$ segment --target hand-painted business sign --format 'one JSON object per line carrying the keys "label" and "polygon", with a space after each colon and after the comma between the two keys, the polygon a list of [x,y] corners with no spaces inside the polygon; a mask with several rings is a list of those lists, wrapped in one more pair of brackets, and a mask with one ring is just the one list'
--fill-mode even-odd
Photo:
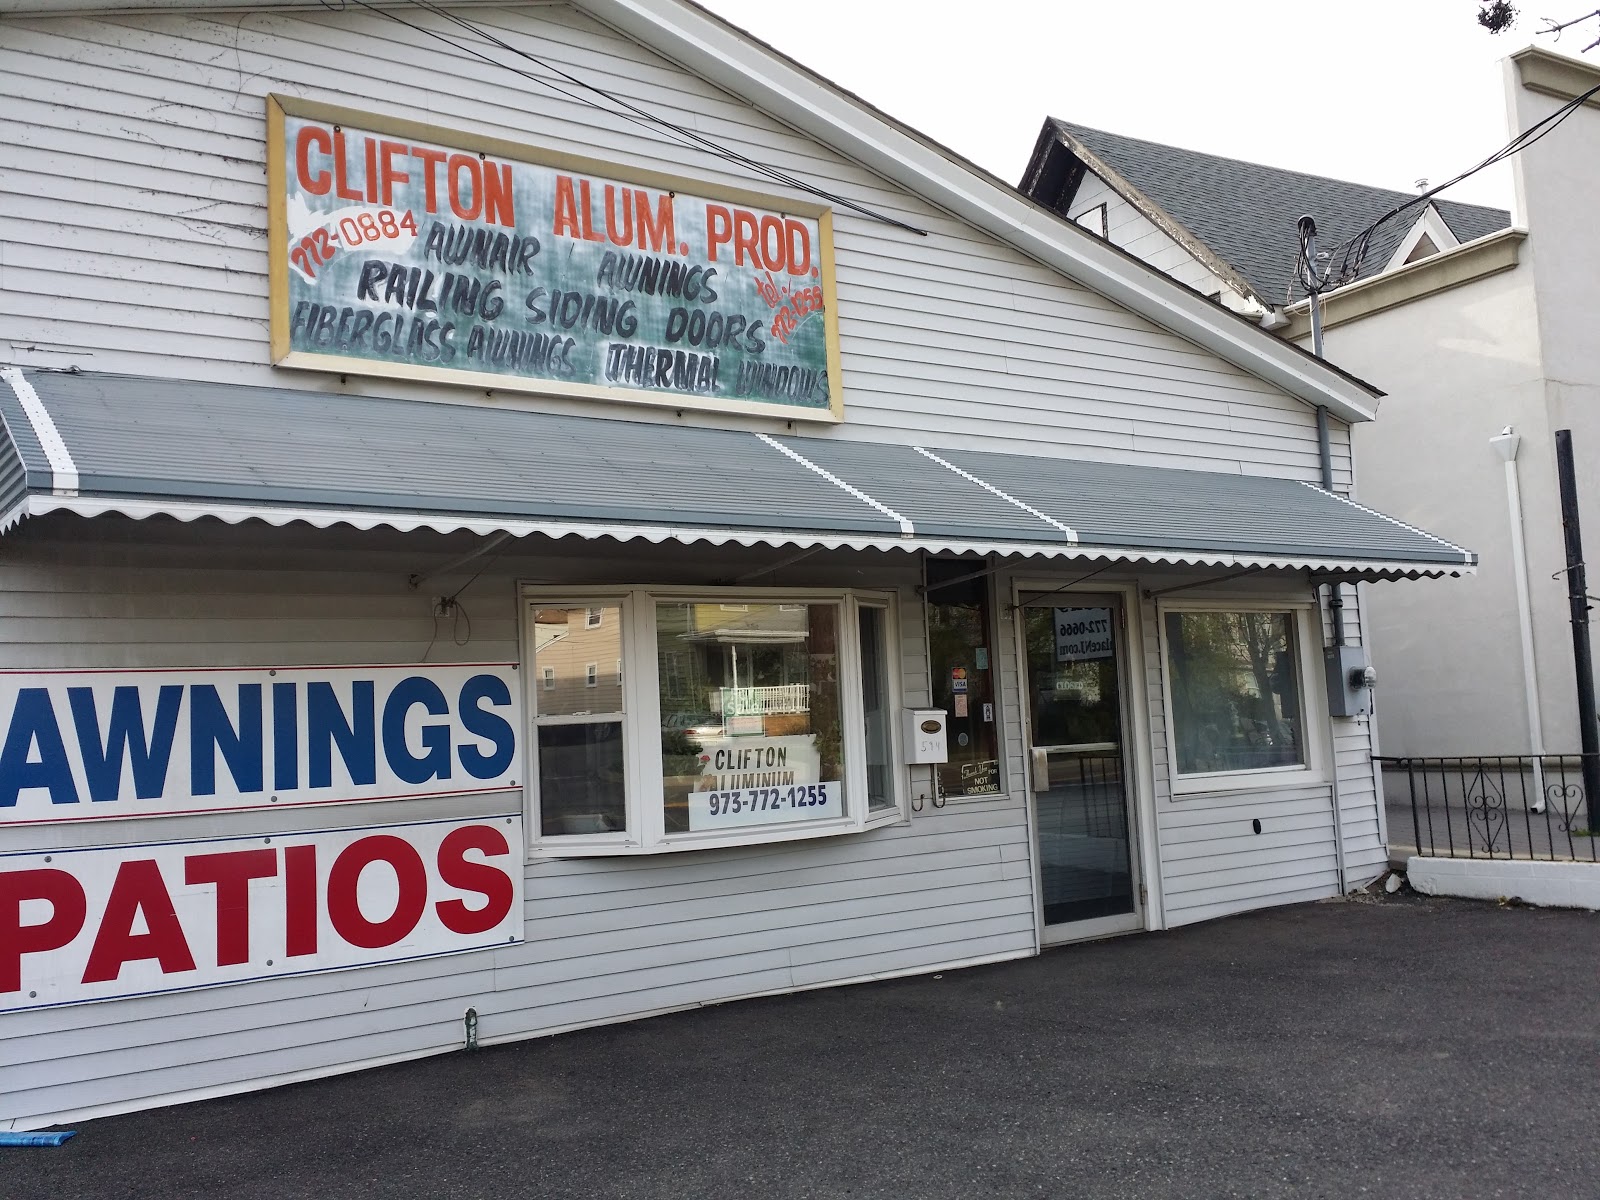
{"label": "hand-painted business sign", "polygon": [[562,158],[545,166],[532,150],[276,98],[269,101],[272,198],[273,358],[284,365],[692,407],[781,413],[786,418],[837,420],[840,412],[832,304],[831,224],[827,214],[742,195],[714,196],[649,173]]}
{"label": "hand-painted business sign", "polygon": [[314,668],[0,672],[0,825],[312,805],[510,790],[520,786],[521,690],[512,664],[488,664]]}
{"label": "hand-painted business sign", "polygon": [[413,959],[508,944],[522,940],[521,817],[495,817],[256,837],[0,854],[0,1012],[179,990]]}

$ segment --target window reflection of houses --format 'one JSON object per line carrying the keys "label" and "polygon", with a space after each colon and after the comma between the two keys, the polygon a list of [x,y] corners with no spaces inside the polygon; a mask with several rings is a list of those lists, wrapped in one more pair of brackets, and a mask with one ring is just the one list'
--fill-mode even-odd
{"label": "window reflection of houses", "polygon": [[811,684],[809,639],[812,627],[807,604],[784,605],[688,603],[658,605],[658,645],[664,721],[723,727],[729,732],[780,734],[809,730]]}
{"label": "window reflection of houses", "polygon": [[534,626],[535,648],[538,677],[535,703],[539,712],[547,715],[616,712],[622,711],[622,680],[619,666],[621,651],[619,609],[611,608],[550,608],[537,610]]}

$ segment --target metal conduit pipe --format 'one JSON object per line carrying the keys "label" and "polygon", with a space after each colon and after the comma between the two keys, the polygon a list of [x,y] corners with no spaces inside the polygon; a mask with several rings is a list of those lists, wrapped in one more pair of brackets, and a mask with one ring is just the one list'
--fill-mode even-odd
{"label": "metal conduit pipe", "polygon": [[[1313,356],[1323,358],[1323,335],[1320,290],[1327,278],[1317,278],[1316,225],[1314,219],[1307,215],[1300,218],[1299,231],[1305,244],[1304,266],[1308,291]],[[1348,887],[1337,747],[1337,732],[1331,709],[1325,709],[1330,771],[1330,786],[1336,867],[1340,894],[1344,894]],[[1318,404],[1316,412],[1321,488],[1333,493],[1333,480],[1329,418],[1326,406]],[[1329,585],[1328,614],[1334,646],[1344,646],[1342,585],[1333,581]],[[1381,807],[1382,799],[1380,795],[1374,802]]]}

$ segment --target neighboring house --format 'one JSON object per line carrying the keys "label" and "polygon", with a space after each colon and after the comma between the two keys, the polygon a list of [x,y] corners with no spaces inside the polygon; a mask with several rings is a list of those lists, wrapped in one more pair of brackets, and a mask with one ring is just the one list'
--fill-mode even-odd
{"label": "neighboring house", "polygon": [[[1592,561],[1600,542],[1600,350],[1593,324],[1600,307],[1600,241],[1592,217],[1600,183],[1600,113],[1594,99],[1513,159],[1517,214],[1437,198],[1385,226],[1373,240],[1357,280],[1324,295],[1325,355],[1388,392],[1377,421],[1353,430],[1360,464],[1357,499],[1482,551],[1483,568],[1474,578],[1371,589],[1366,612],[1380,674],[1375,699],[1384,754],[1449,756],[1577,751],[1576,696],[1554,457],[1554,430],[1571,428],[1577,452],[1581,514]],[[1023,189],[1069,218],[1106,230],[1114,243],[1304,346],[1310,338],[1307,303],[1294,281],[1299,215],[1315,217],[1322,247],[1335,248],[1408,197],[1404,194],[1181,150],[1050,121],[1043,130]],[[1507,97],[1516,132],[1527,129],[1600,82],[1597,65],[1529,48],[1506,60]],[[1520,486],[1520,518],[1508,497],[1508,474]]]}
{"label": "neighboring house", "polygon": [[[1075,125],[1054,118],[1046,120],[1020,188],[1029,196],[1238,313],[1257,319],[1266,329],[1283,330],[1306,295],[1294,278],[1300,216],[1310,214],[1317,220],[1319,242],[1324,249],[1344,243],[1383,213],[1414,200],[1416,195],[1225,158]],[[1385,226],[1372,240],[1356,278],[1366,279],[1506,229],[1511,220],[1504,210],[1435,199]]]}
{"label": "neighboring house", "polygon": [[[1033,955],[1045,945],[1337,895],[1387,867],[1364,687],[1323,686],[1321,585],[1472,572],[1473,554],[1352,504],[1351,426],[1372,419],[1376,389],[1258,328],[1050,212],[695,5],[674,0],[583,0],[432,8],[158,0],[86,13],[83,0],[10,0],[0,31],[0,742],[0,1127],[33,1127],[745,997]],[[1351,662],[1363,661],[1355,606],[1342,616]],[[600,90],[546,85],[556,69]]]}

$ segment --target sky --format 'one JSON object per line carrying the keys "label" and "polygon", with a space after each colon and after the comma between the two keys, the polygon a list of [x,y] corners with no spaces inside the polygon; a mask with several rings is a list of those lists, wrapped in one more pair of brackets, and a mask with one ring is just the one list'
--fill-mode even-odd
{"label": "sky", "polygon": [[[1045,116],[1220,155],[1407,191],[1423,178],[1437,184],[1477,163],[1509,139],[1500,59],[1531,42],[1575,56],[1596,34],[1574,28],[1559,43],[1542,35],[1536,9],[1505,34],[1490,35],[1476,24],[1477,0],[1140,0],[988,0],[959,4],[944,0],[698,0],[706,7],[1012,184],[1018,183]],[[1446,198],[1510,208],[1512,187],[1509,165],[1486,171],[1444,193]],[[1587,9],[1576,0],[1549,0],[1552,13],[1565,17]]]}

